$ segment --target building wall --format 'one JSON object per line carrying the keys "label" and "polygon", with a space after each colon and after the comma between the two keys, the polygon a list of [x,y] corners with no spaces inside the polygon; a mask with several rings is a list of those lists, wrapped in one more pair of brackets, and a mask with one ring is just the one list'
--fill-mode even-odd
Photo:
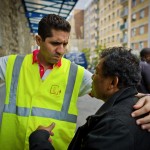
{"label": "building wall", "polygon": [[[86,48],[90,48],[92,52],[93,50],[94,52],[94,50],[98,44],[98,18],[99,20],[98,13],[99,10],[98,5],[99,1],[97,0],[93,0],[85,10],[84,21],[85,19],[84,26],[84,32],[85,42],[85,46]],[[92,53],[93,55],[93,52]]]}
{"label": "building wall", "polygon": [[[94,50],[96,45],[107,46],[105,47],[120,46],[125,46],[139,51],[140,50],[144,47],[150,47],[150,0],[93,0],[89,6],[85,9],[85,16],[84,14],[85,20],[84,24],[85,34],[85,46],[89,48],[92,52]],[[97,9],[97,11],[93,11],[94,5],[96,5]],[[94,19],[95,15],[97,19]],[[98,27],[95,26],[96,23]]]}
{"label": "building wall", "polygon": [[84,23],[83,25],[84,21],[84,11],[79,9],[74,9],[76,10],[73,10],[71,14],[68,19],[68,20],[71,25],[71,30],[69,42],[67,47],[68,51],[81,51],[84,47]]}
{"label": "building wall", "polygon": [[75,22],[75,27],[76,39],[83,39],[84,37],[83,25],[84,23],[84,11],[82,10],[74,10],[74,22],[75,20],[74,24]]}
{"label": "building wall", "polygon": [[105,1],[107,0],[100,0],[99,7],[100,8],[99,15],[99,31],[100,29],[99,36],[99,44],[107,47],[114,46],[119,46],[121,45],[121,41],[122,33],[120,29],[120,26],[123,22],[122,17],[121,19],[120,15],[122,11],[122,6],[119,1],[113,0]]}
{"label": "building wall", "polygon": [[90,27],[91,21],[91,13],[90,8],[87,8],[84,12],[84,42],[85,48],[90,48],[91,46],[91,41],[90,43],[91,37],[90,33],[91,31]]}
{"label": "building wall", "polygon": [[145,47],[146,47],[150,46],[149,40],[150,34],[149,36],[150,31],[149,27],[150,21],[149,23],[150,9],[150,0],[136,0],[134,4],[132,0],[131,11],[131,38],[130,45],[131,43],[131,48],[138,50],[138,51]]}
{"label": "building wall", "polygon": [[31,46],[33,42],[33,38],[31,34],[30,35],[30,30],[28,26],[28,22],[25,16],[23,5],[21,0],[9,0],[3,1],[5,0],[0,0],[0,56],[19,53],[21,54],[25,54],[31,52]]}

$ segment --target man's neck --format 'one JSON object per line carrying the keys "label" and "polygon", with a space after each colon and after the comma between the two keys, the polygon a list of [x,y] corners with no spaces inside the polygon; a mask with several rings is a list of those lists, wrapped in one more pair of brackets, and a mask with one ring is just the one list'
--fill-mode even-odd
{"label": "man's neck", "polygon": [[39,63],[44,67],[44,70],[46,70],[50,68],[51,67],[53,67],[53,64],[51,64],[47,63],[40,53],[40,51],[37,55],[38,61],[39,59]]}

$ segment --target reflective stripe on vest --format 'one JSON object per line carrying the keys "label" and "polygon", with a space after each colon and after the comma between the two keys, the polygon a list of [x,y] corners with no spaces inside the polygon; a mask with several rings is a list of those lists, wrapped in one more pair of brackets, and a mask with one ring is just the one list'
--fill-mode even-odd
{"label": "reflective stripe on vest", "polygon": [[[36,116],[52,118],[59,120],[62,120],[70,122],[76,123],[77,117],[76,115],[68,114],[68,111],[74,86],[78,67],[73,63],[71,63],[68,80],[66,89],[64,98],[64,102],[61,111],[57,111],[43,108],[33,107],[32,108],[31,116]],[[24,57],[25,56],[20,56],[18,55],[15,60],[15,62],[13,68],[12,78],[10,90],[9,100],[9,104],[5,104],[4,108],[4,112],[16,114],[20,116],[29,116],[30,112],[30,108],[16,106],[16,92],[18,84],[18,80],[21,67]]]}

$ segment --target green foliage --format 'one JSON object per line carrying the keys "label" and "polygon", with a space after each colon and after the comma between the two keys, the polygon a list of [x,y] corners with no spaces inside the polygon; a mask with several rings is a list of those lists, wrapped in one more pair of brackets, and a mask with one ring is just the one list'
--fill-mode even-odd
{"label": "green foliage", "polygon": [[94,51],[95,51],[96,57],[93,61],[92,63],[94,66],[97,65],[99,58],[99,54],[106,48],[105,44],[104,46],[100,45],[97,45],[97,46]]}
{"label": "green foliage", "polygon": [[85,55],[86,59],[89,64],[90,60],[90,48],[85,48],[80,51],[83,52]]}
{"label": "green foliage", "polygon": [[95,52],[99,58],[99,56],[100,52],[104,50],[106,48],[105,44],[104,46],[100,45],[97,45],[96,50],[95,48]]}
{"label": "green foliage", "polygon": [[90,67],[90,68],[94,67],[94,69],[97,64],[99,59],[99,55],[101,51],[102,51],[107,47],[104,45],[105,46],[99,45],[98,44],[94,51],[95,55],[96,54],[94,58],[93,57],[91,61],[90,58],[90,48],[85,48],[80,51],[83,52],[85,55],[87,61]]}

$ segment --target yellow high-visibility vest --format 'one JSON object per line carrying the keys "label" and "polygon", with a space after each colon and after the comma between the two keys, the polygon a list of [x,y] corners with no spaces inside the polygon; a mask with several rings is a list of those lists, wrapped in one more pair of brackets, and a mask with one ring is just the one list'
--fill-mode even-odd
{"label": "yellow high-visibility vest", "polygon": [[84,73],[84,68],[76,65],[68,60],[62,57],[62,65],[59,67],[54,67],[50,74],[49,74],[45,80],[42,80],[40,77],[38,64],[32,64],[32,53],[24,57],[17,55],[11,55],[8,59],[7,67],[6,72],[6,97],[4,109],[2,118],[2,122],[0,130],[0,147],[4,150],[28,150],[29,148],[28,140],[29,136],[39,125],[46,126],[50,125],[53,122],[57,123],[53,131],[54,135],[52,138],[54,146],[56,150],[66,150],[74,134],[76,127],[77,114],[78,114],[77,106],[77,102],[79,90],[81,85]]}

